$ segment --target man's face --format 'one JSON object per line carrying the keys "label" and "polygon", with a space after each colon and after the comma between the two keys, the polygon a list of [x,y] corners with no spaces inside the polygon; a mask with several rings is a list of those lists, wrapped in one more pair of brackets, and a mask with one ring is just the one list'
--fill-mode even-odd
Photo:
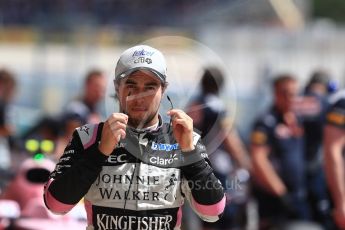
{"label": "man's face", "polygon": [[117,92],[120,104],[120,111],[125,112],[129,117],[129,125],[136,128],[142,128],[150,126],[155,124],[158,120],[158,111],[160,103],[164,89],[163,89],[160,81],[152,72],[144,70],[140,70],[133,73],[124,79],[120,80],[117,90]]}
{"label": "man's face", "polygon": [[276,86],[275,93],[275,102],[277,107],[283,112],[291,111],[293,108],[294,103],[296,100],[298,92],[298,85],[296,81],[292,80],[287,80],[280,83]]}
{"label": "man's face", "polygon": [[96,75],[92,77],[86,85],[86,90],[85,95],[89,103],[95,104],[102,100],[104,98],[106,89],[106,80],[105,76],[101,75]]}

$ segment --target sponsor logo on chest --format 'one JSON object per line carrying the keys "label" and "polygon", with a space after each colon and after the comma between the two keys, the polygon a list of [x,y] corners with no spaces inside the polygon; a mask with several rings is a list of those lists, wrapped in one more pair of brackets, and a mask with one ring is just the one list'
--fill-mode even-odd
{"label": "sponsor logo on chest", "polygon": [[178,143],[172,144],[167,144],[152,142],[151,149],[154,150],[168,151],[177,150],[179,148],[179,144]]}
{"label": "sponsor logo on chest", "polygon": [[110,155],[107,160],[108,163],[123,163],[128,162],[128,160],[126,156],[126,154],[122,154],[120,155]]}
{"label": "sponsor logo on chest", "polygon": [[153,156],[149,158],[150,163],[154,164],[163,165],[167,165],[175,163],[173,162],[177,160],[178,160],[177,154],[173,154],[172,156],[171,154],[169,158],[166,158],[157,156]]}

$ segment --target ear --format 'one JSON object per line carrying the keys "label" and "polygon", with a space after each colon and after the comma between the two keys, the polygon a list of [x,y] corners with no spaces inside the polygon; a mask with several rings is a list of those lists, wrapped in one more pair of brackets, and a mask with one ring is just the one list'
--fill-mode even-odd
{"label": "ear", "polygon": [[168,86],[168,82],[164,82],[166,83],[162,84],[162,94],[164,94]]}
{"label": "ear", "polygon": [[115,94],[115,98],[118,99],[119,91],[119,81],[114,80],[113,82],[114,84]]}

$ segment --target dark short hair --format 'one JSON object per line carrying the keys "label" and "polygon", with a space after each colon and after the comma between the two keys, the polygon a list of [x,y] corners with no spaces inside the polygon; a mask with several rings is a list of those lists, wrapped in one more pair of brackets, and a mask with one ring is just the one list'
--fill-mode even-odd
{"label": "dark short hair", "polygon": [[201,80],[201,89],[203,93],[218,93],[223,85],[224,81],[224,76],[222,72],[219,68],[215,67],[206,67],[204,71]]}
{"label": "dark short hair", "polygon": [[97,69],[93,69],[88,72],[87,73],[85,79],[85,85],[91,81],[91,79],[97,76],[102,76],[103,74],[103,72],[101,70]]}
{"label": "dark short hair", "polygon": [[8,87],[16,87],[16,81],[13,74],[9,71],[5,69],[0,69],[0,84],[3,84],[7,86]]}
{"label": "dark short hair", "polygon": [[323,84],[323,85],[327,86],[330,80],[330,78],[329,74],[325,71],[321,70],[316,70],[318,71],[313,72],[311,75],[308,85],[309,85],[317,83]]}
{"label": "dark short hair", "polygon": [[311,74],[310,78],[305,87],[305,91],[306,93],[310,91],[313,85],[318,84],[322,84],[328,91],[329,86],[331,82],[330,74],[323,70],[316,70]]}
{"label": "dark short hair", "polygon": [[286,73],[284,74],[280,74],[276,76],[273,80],[272,85],[273,89],[276,89],[278,86],[279,85],[286,82],[292,81],[296,82],[297,81],[294,75]]}

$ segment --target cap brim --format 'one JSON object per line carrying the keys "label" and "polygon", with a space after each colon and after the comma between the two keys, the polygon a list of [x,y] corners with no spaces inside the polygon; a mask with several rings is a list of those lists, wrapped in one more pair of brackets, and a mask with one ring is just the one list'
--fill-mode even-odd
{"label": "cap brim", "polygon": [[151,68],[147,67],[136,67],[138,68],[133,68],[122,73],[116,76],[115,75],[115,80],[119,80],[124,78],[137,71],[142,70],[147,70],[151,72],[163,83],[165,83],[165,76],[164,76],[158,72]]}

